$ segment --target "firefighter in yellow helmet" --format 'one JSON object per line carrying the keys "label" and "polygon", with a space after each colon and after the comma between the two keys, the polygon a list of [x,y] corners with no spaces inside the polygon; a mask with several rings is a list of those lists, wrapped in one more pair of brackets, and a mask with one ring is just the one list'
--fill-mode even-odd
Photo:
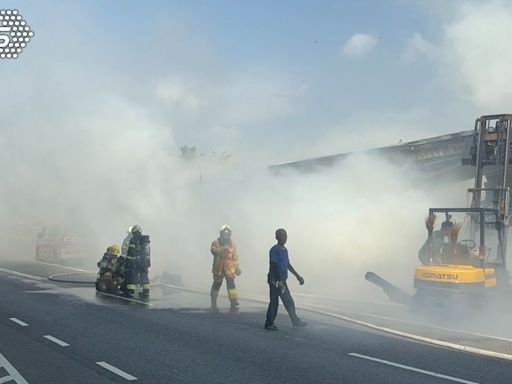
{"label": "firefighter in yellow helmet", "polygon": [[119,254],[120,254],[120,247],[116,244],[108,247],[101,260],[97,264],[99,271],[96,283],[96,289],[99,291],[114,293],[117,291],[118,281],[116,272],[115,272]]}
{"label": "firefighter in yellow helmet", "polygon": [[237,292],[235,284],[235,277],[240,275],[239,260],[235,242],[231,238],[231,228],[227,225],[223,225],[220,229],[220,234],[219,238],[213,241],[211,245],[211,252],[214,258],[212,267],[213,281],[211,292],[211,307],[213,311],[217,311],[217,301],[218,293],[225,278],[232,311],[237,311],[239,305]]}

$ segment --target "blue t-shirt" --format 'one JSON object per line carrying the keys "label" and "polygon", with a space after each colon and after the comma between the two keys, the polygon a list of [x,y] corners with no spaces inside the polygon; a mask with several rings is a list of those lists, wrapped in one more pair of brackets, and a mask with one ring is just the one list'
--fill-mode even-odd
{"label": "blue t-shirt", "polygon": [[272,277],[277,280],[286,280],[288,276],[288,271],[289,261],[288,250],[284,247],[277,244],[271,248],[269,253],[270,263],[277,263],[277,269]]}

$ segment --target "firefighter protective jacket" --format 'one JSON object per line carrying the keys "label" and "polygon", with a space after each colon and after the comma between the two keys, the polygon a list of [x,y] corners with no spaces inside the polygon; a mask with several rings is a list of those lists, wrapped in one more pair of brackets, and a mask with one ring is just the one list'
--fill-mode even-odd
{"label": "firefighter protective jacket", "polygon": [[224,243],[220,238],[212,242],[211,247],[211,252],[214,257],[212,269],[212,273],[218,275],[224,275],[229,278],[233,278],[236,276],[236,272],[239,268],[239,259],[237,251],[235,242],[230,239]]}

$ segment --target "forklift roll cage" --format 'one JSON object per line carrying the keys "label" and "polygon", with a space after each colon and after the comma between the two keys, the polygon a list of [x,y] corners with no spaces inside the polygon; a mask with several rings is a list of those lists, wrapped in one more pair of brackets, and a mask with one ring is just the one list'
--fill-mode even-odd
{"label": "forklift roll cage", "polygon": [[[476,233],[478,233],[478,238],[479,242],[478,246],[480,258],[484,263],[486,244],[486,233],[488,228],[492,226],[497,231],[498,237],[498,244],[497,257],[502,267],[505,268],[505,264],[506,260],[504,252],[506,249],[502,243],[502,239],[500,235],[501,228],[503,224],[499,219],[499,214],[496,209],[488,208],[429,208],[429,216],[437,213],[444,214],[447,221],[448,215],[452,213],[462,213],[470,216],[473,230],[476,223],[476,231],[472,232],[473,238],[472,240],[476,240]],[[488,217],[492,215],[494,219],[493,221],[487,221]]]}

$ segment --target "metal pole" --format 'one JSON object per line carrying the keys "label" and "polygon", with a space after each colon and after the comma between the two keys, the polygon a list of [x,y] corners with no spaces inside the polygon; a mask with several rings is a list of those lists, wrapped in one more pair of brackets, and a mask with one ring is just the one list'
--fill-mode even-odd
{"label": "metal pole", "polygon": [[[507,123],[505,128],[506,130],[505,154],[504,160],[503,171],[502,179],[502,183],[501,187],[506,189],[507,185],[506,183],[507,179],[508,167],[509,163],[510,131],[510,119],[505,120]],[[500,129],[503,129],[504,123],[500,122]]]}
{"label": "metal pole", "polygon": [[[482,120],[485,122],[483,118],[476,120],[475,124],[475,128],[476,134],[478,140],[477,144],[476,157],[475,189],[478,189],[482,188],[482,145],[482,130],[483,132],[482,124]],[[474,204],[478,204],[474,208],[480,207],[480,192],[477,192],[473,197]]]}
{"label": "metal pole", "polygon": [[[476,154],[476,161],[475,165],[476,169],[474,187],[475,185],[475,190],[473,193],[471,207],[474,208],[480,208],[481,202],[482,174],[482,129],[482,121],[486,120],[482,117],[475,120],[475,128]],[[476,220],[475,215],[471,215],[470,226],[470,233],[472,238],[475,238],[477,229],[476,224]]]}

